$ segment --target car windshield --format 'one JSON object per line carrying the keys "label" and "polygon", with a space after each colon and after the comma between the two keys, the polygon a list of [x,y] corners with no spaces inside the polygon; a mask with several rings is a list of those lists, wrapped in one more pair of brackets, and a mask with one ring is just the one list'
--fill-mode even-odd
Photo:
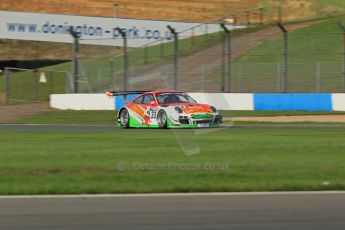
{"label": "car windshield", "polygon": [[156,96],[158,103],[161,104],[179,103],[197,103],[194,99],[189,96],[189,95],[181,93],[161,93]]}

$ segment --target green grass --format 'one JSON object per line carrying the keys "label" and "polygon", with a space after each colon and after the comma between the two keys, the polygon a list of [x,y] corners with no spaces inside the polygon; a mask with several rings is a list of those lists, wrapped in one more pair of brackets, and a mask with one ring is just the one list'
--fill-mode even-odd
{"label": "green grass", "polygon": [[[289,46],[290,60],[292,63],[316,61],[341,61],[342,45],[342,34],[336,23],[339,21],[345,24],[345,17],[340,17],[325,21],[315,25],[289,33]],[[261,63],[263,55],[265,58],[265,62],[281,62],[282,58],[283,42],[283,37],[264,42],[260,45],[250,50],[247,54],[242,56],[238,61],[249,63]]]}
{"label": "green grass", "polygon": [[[74,194],[97,193],[133,193],[166,192],[257,191],[314,190],[345,190],[344,178],[345,174],[343,149],[345,148],[344,131],[327,129],[328,130],[252,130],[227,129],[204,134],[195,135],[189,130],[172,131],[162,130],[126,130],[111,132],[0,132],[0,194]],[[179,145],[176,136],[186,149],[200,148],[200,154],[187,157]]]}
{"label": "green grass", "polygon": [[319,0],[322,4],[327,5],[333,5],[341,8],[345,8],[345,2],[342,0]]}
{"label": "green grass", "polygon": [[[51,109],[51,110],[43,112],[37,115],[27,118],[11,122],[11,123],[24,124],[94,124],[98,125],[115,124],[115,118],[118,111],[84,111],[62,110],[55,110]],[[250,116],[248,117],[259,116],[283,116],[306,115],[328,115],[345,114],[345,112],[331,112],[317,111],[313,112],[305,111],[220,111],[223,117],[243,117]]]}

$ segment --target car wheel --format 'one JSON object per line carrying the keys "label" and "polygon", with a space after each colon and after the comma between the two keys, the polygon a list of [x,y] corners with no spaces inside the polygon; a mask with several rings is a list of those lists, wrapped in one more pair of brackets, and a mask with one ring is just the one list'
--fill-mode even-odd
{"label": "car wheel", "polygon": [[123,109],[120,113],[119,120],[120,118],[120,123],[121,127],[125,128],[129,128],[129,120],[130,120],[128,111],[127,109]]}
{"label": "car wheel", "polygon": [[164,129],[167,128],[167,116],[165,111],[164,110],[160,110],[157,115],[157,122],[159,127]]}

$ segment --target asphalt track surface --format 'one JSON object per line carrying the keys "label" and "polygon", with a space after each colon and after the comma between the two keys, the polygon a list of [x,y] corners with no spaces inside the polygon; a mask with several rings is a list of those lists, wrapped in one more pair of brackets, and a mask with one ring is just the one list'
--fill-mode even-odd
{"label": "asphalt track surface", "polygon": [[43,197],[9,198],[0,197],[0,229],[7,230],[48,230],[52,229],[75,230],[113,230],[117,229],[126,230],[196,230],[213,229],[222,230],[239,229],[272,230],[306,230],[345,229],[345,193],[271,193],[255,194],[215,194],[197,195],[187,194],[173,195],[105,196],[94,197],[90,196],[72,197]]}
{"label": "asphalt track surface", "polygon": [[[113,131],[117,132],[121,131],[123,132],[127,131],[144,130],[158,130],[156,129],[146,129],[142,128],[132,129],[125,129],[119,128],[114,125],[78,125],[42,124],[0,124],[0,131],[69,131],[73,132],[84,131]],[[290,125],[251,125],[229,126],[223,126],[215,128],[200,128],[197,130],[204,129],[214,129],[243,130],[278,130],[301,129],[308,129],[331,130],[337,129],[340,130],[345,130],[345,125],[318,125],[314,124],[310,125],[294,125],[288,124]],[[173,129],[182,131],[187,129]]]}

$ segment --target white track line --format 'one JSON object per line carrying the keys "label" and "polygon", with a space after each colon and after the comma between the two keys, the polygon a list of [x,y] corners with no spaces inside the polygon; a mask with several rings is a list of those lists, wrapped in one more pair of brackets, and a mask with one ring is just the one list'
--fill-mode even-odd
{"label": "white track line", "polygon": [[214,192],[210,193],[161,193],[139,194],[91,194],[69,195],[12,195],[0,196],[0,199],[36,199],[59,198],[121,198],[144,197],[184,197],[207,196],[256,196],[279,195],[338,195],[345,195],[345,191],[296,191],[294,192],[222,192],[218,193]]}

